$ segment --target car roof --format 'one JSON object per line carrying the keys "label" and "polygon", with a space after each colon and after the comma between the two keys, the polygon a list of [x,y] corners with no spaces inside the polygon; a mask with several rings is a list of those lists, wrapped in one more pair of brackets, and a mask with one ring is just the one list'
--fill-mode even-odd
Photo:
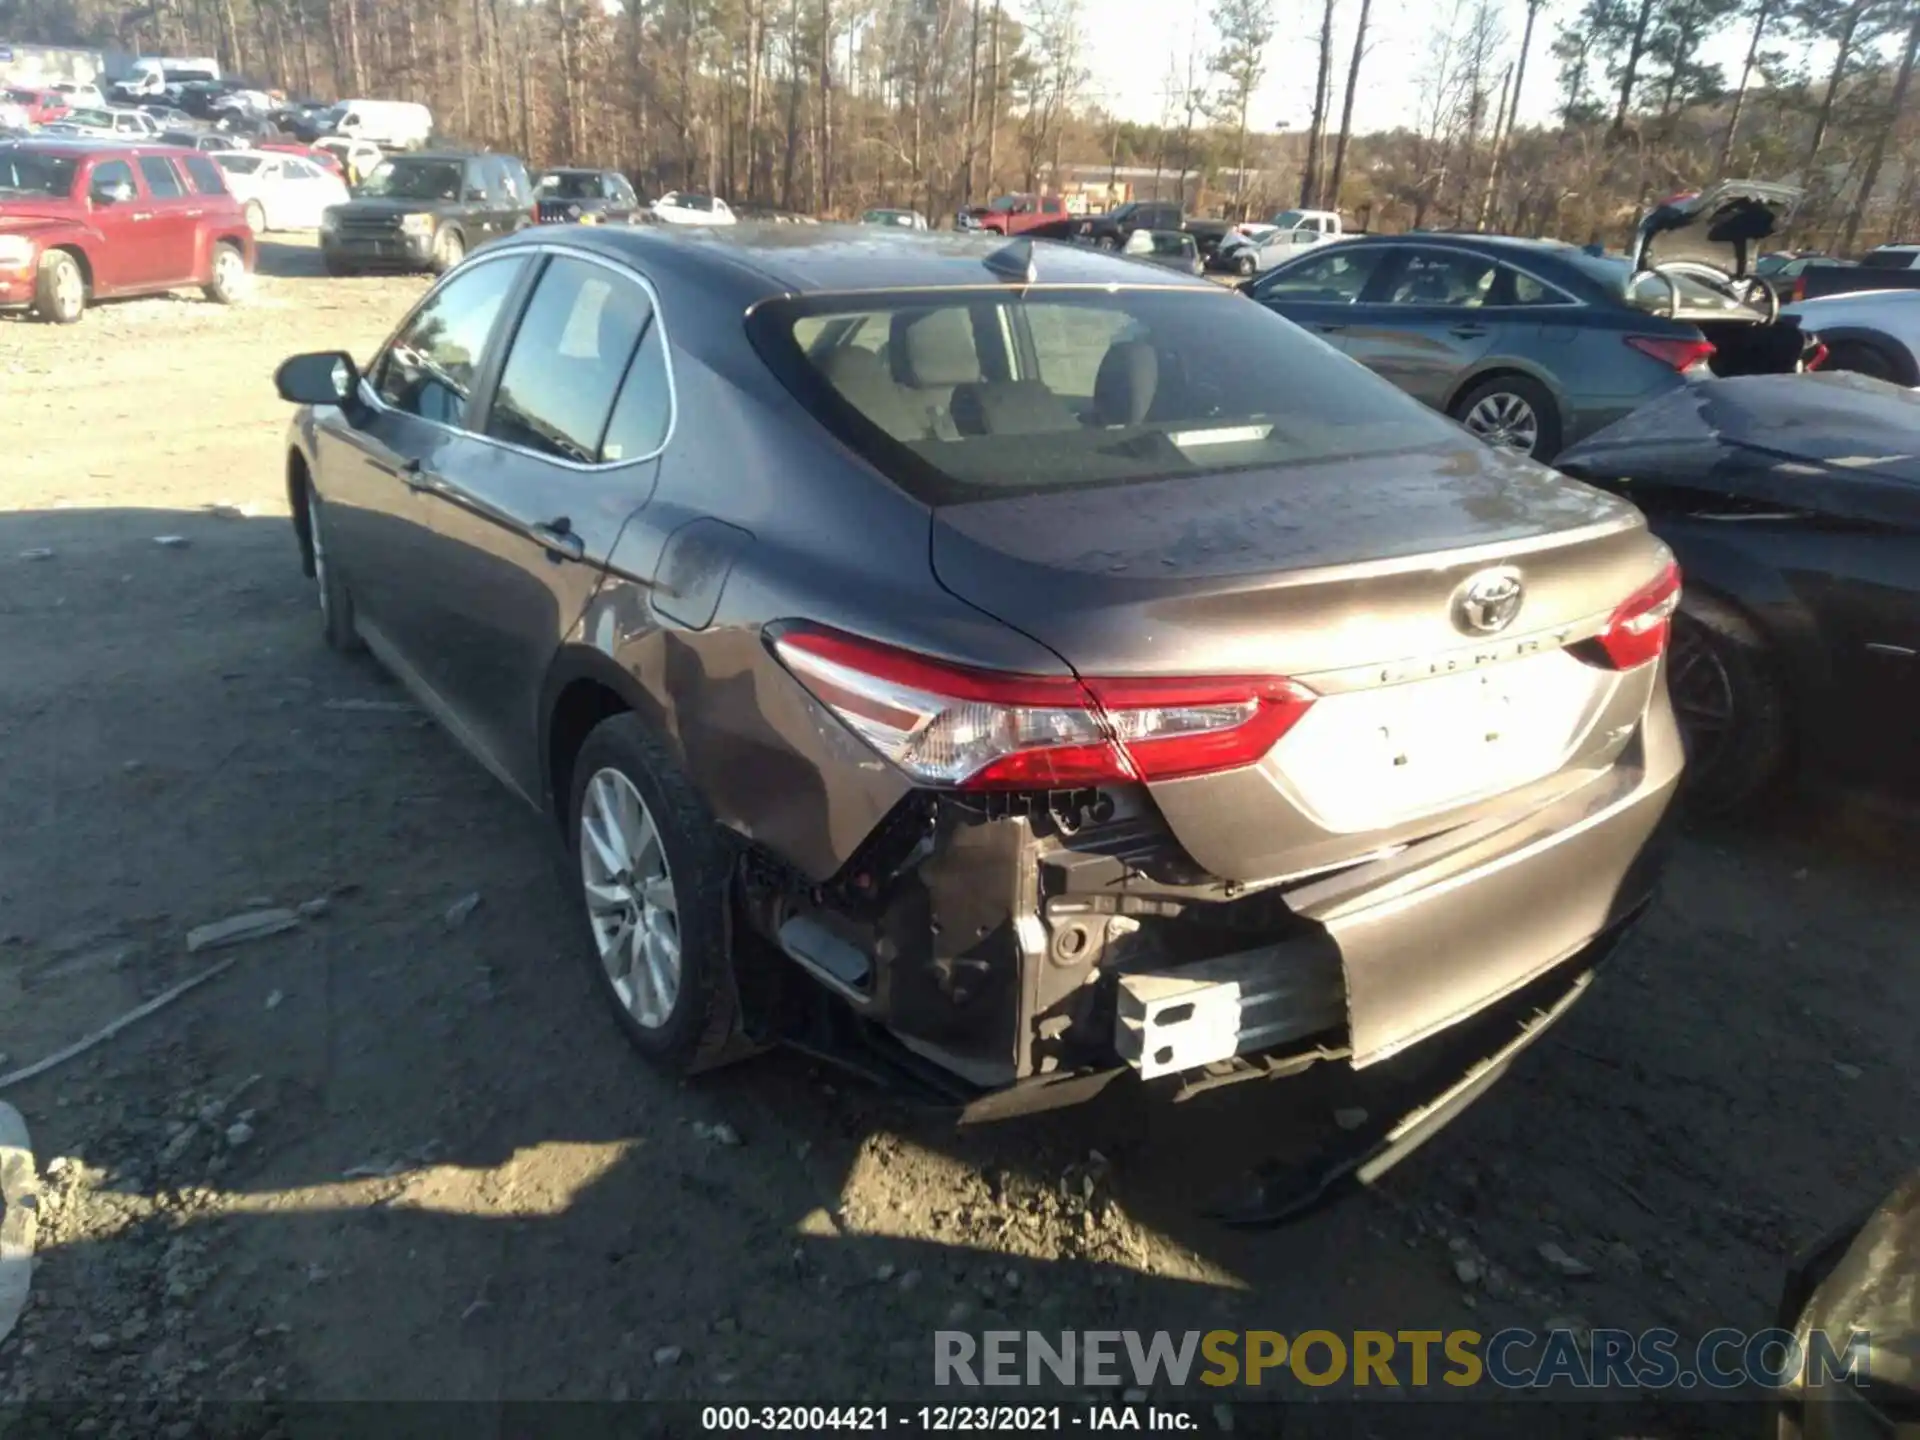
{"label": "car roof", "polygon": [[[733,226],[587,229],[566,235],[563,243],[630,262],[655,277],[663,275],[729,292],[745,306],[778,296],[984,287],[1007,283],[985,264],[990,255],[1024,242],[995,235],[836,224],[806,226],[748,223]],[[1035,284],[1143,288],[1181,287],[1216,293],[1219,287],[1204,279],[1182,275],[1090,247],[1043,242],[1031,243]],[[488,247],[491,252],[510,246],[554,244],[560,237],[531,228]]]}

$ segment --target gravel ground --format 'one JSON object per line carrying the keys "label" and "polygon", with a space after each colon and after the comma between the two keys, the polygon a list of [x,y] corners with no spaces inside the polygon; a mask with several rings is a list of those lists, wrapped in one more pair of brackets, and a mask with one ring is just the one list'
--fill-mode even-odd
{"label": "gravel ground", "polygon": [[[284,515],[281,406],[268,377],[290,351],[340,347],[367,356],[424,282],[321,279],[309,246],[269,244],[257,298],[235,311],[186,297],[104,306],[71,330],[0,319],[0,814],[0,1073],[46,1056],[226,955],[229,971],[84,1056],[5,1092],[31,1127],[41,1174],[37,1267],[27,1311],[0,1347],[0,1400],[62,1398],[107,1412],[249,1398],[850,1400],[927,1395],[935,1328],[1494,1328],[1564,1316],[1599,1325],[1764,1326],[1789,1257],[1920,1160],[1910,1053],[1920,1014],[1911,826],[1805,805],[1765,829],[1685,837],[1664,903],[1585,1003],[1472,1111],[1373,1190],[1279,1231],[1230,1231],[1207,1217],[1207,1200],[1258,1156],[1304,1154],[1352,1101],[1331,1069],[1173,1104],[1130,1086],[1074,1112],[963,1132],[783,1054],[679,1086],[639,1066],[588,989],[544,831],[370,666],[327,653]],[[262,906],[306,907],[296,927],[228,951],[189,953],[191,928]],[[1527,1433],[1591,1433],[1535,1416]],[[1543,1242],[1594,1271],[1574,1279]]]}

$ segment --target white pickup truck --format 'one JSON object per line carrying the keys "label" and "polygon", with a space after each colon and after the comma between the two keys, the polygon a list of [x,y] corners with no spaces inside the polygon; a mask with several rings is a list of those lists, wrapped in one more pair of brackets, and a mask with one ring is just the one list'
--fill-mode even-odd
{"label": "white pickup truck", "polygon": [[1292,209],[1276,215],[1264,225],[1250,224],[1229,235],[1220,245],[1217,262],[1221,267],[1249,276],[1269,269],[1313,246],[1348,234],[1340,215],[1335,211]]}

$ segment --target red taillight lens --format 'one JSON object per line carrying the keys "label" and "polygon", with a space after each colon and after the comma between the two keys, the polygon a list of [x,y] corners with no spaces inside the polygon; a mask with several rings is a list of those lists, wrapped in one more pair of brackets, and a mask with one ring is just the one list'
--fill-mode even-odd
{"label": "red taillight lens", "polygon": [[1681,572],[1677,564],[1670,562],[1656,579],[1637,591],[1617,608],[1596,641],[1608,667],[1617,670],[1633,669],[1658,657],[1665,650],[1670,634],[1672,616],[1678,608],[1682,592]]}
{"label": "red taillight lens", "polygon": [[778,636],[773,649],[798,680],[870,746],[920,784],[976,790],[1067,788],[1130,780],[1166,780],[1239,768],[1262,757],[1311,706],[1313,693],[1280,677],[1231,677],[1112,679],[1017,675],[958,667],[859,638],[813,628],[794,628]]}
{"label": "red taillight lens", "polygon": [[1807,280],[1804,272],[1799,276],[1795,278],[1792,286],[1790,303],[1797,303],[1806,299]]}
{"label": "red taillight lens", "polygon": [[1636,335],[1623,337],[1629,346],[1681,372],[1706,363],[1714,353],[1715,348],[1710,341]]}

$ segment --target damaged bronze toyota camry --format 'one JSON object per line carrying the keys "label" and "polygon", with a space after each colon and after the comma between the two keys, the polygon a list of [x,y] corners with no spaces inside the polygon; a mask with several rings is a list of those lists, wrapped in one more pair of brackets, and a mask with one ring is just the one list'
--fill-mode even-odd
{"label": "damaged bronze toyota camry", "polygon": [[330,642],[368,648],[505,784],[556,819],[582,906],[582,944],[629,1037],[655,1062],[682,1071],[783,1041],[903,1077],[979,1114],[1081,1095],[1112,1075],[1223,1077],[1317,1055],[1367,1067],[1551,976],[1584,976],[1649,899],[1655,839],[1682,767],[1661,664],[1680,581],[1671,556],[1628,503],[1483,445],[1291,324],[1218,288],[1089,251],[1000,239],[741,226],[728,232],[544,228],[481,250],[433,288],[364,370],[345,354],[295,357],[277,377],[292,402],[288,498]]}

